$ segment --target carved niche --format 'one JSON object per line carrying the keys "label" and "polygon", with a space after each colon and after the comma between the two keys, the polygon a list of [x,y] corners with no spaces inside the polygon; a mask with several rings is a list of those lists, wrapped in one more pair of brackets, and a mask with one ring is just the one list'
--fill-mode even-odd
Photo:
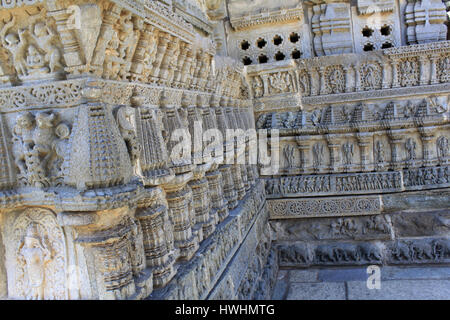
{"label": "carved niche", "polygon": [[9,297],[14,298],[37,300],[50,299],[67,299],[66,274],[66,250],[64,234],[62,229],[57,223],[53,213],[49,210],[42,208],[27,208],[17,216],[10,229],[10,235],[7,239],[6,250],[7,258],[8,288]]}

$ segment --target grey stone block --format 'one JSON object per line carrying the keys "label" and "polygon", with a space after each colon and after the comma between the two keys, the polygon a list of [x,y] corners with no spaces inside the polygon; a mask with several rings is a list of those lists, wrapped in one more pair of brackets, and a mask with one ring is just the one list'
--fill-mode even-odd
{"label": "grey stone block", "polygon": [[345,283],[327,282],[329,283],[292,283],[286,300],[346,300]]}
{"label": "grey stone block", "polygon": [[318,276],[319,270],[291,270],[290,272],[290,276],[289,281],[292,282],[317,282],[318,280]]}
{"label": "grey stone block", "polygon": [[319,281],[329,282],[362,281],[366,281],[369,275],[368,275],[366,267],[360,267],[358,268],[351,268],[341,269],[343,268],[335,269],[324,269],[319,271],[318,276]]}
{"label": "grey stone block", "polygon": [[381,289],[368,289],[367,286],[366,281],[356,281],[348,282],[348,299],[351,300],[445,300],[450,299],[450,280],[394,280],[390,281],[381,281]]}
{"label": "grey stone block", "polygon": [[381,269],[381,280],[415,280],[424,279],[422,280],[431,279],[450,279],[450,267],[396,267],[386,266]]}

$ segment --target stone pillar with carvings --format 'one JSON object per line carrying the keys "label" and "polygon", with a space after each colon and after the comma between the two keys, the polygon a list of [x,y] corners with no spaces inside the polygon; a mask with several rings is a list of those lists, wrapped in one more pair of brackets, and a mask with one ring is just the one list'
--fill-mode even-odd
{"label": "stone pillar with carvings", "polygon": [[[219,166],[219,169],[222,175],[223,189],[225,198],[226,198],[229,210],[234,209],[237,205],[237,198],[238,196],[234,186],[233,178],[230,164],[225,163]],[[225,116],[226,111],[224,106],[222,106],[223,103],[221,99],[220,107],[216,107],[215,109],[218,128],[222,134],[224,143],[224,160],[230,157],[229,153],[234,151],[234,142],[227,141],[226,136],[226,132],[229,126],[227,117]]]}
{"label": "stone pillar with carvings", "polygon": [[[211,160],[212,164],[205,176],[208,181],[208,195],[210,199],[211,209],[210,214],[212,219],[215,223],[219,223],[219,216],[223,218],[228,216],[228,208],[227,201],[224,194],[224,186],[221,172],[218,169],[220,163],[223,163],[223,146],[222,141],[216,141],[211,145],[204,149],[205,154],[211,154]],[[219,107],[218,97],[212,94],[210,102],[210,107],[203,108],[202,112],[203,124],[205,130],[216,129],[218,128],[218,123],[216,116],[215,108]],[[219,153],[218,155],[215,150]]]}
{"label": "stone pillar with carvings", "polygon": [[133,58],[130,69],[131,79],[135,81],[145,81],[144,70],[145,66],[146,52],[150,46],[150,42],[152,38],[152,33],[157,32],[153,26],[149,24],[144,24],[144,27],[139,38]]}
{"label": "stone pillar with carvings", "polygon": [[166,57],[166,53],[171,37],[168,33],[160,31],[158,34],[158,43],[156,55],[155,60],[153,63],[153,69],[151,69],[150,74],[150,81],[156,83],[159,79],[158,77],[160,73],[160,69],[164,59]]}
{"label": "stone pillar with carvings", "polygon": [[302,173],[306,173],[307,172],[308,160],[309,151],[310,149],[309,138],[304,136],[299,136],[295,138],[300,152],[300,169]]}
{"label": "stone pillar with carvings", "polygon": [[419,77],[420,81],[420,85],[425,85],[429,84],[430,78],[429,78],[431,74],[430,69],[431,66],[429,57],[420,54],[419,59],[419,72],[420,76]]}
{"label": "stone pillar with carvings", "polygon": [[169,220],[168,213],[168,206],[164,196],[164,191],[160,188],[147,189],[147,197],[143,198],[138,204],[136,212],[136,217],[141,223],[143,235],[143,242],[146,262],[148,266],[152,268],[153,276],[153,284],[155,288],[163,287],[174,277],[175,271],[173,266],[175,259],[175,254],[173,240],[173,227]]}
{"label": "stone pillar with carvings", "polygon": [[403,162],[401,159],[401,148],[400,146],[403,140],[403,134],[399,132],[396,130],[390,130],[389,129],[388,134],[390,140],[391,152],[391,168],[394,170],[401,170],[403,167]]}
{"label": "stone pillar with carvings", "polygon": [[355,75],[355,70],[353,65],[349,65],[344,68],[345,76],[345,88],[346,86],[345,92],[353,92],[355,89],[355,81],[354,83]]}
{"label": "stone pillar with carvings", "polygon": [[439,56],[435,55],[431,55],[430,60],[430,83],[432,84],[436,84],[440,82],[438,76],[438,71],[437,73],[438,68]]}
{"label": "stone pillar with carvings", "polygon": [[360,152],[361,167],[361,171],[368,172],[372,171],[374,169],[373,164],[371,164],[369,152],[370,148],[372,145],[373,137],[371,133],[364,132],[364,133],[360,132],[356,134],[356,135]]}
{"label": "stone pillar with carvings", "polygon": [[[245,195],[245,187],[242,179],[241,166],[237,163],[239,157],[241,157],[243,152],[246,150],[242,148],[242,135],[238,134],[232,141],[229,142],[233,144],[233,148],[234,160],[232,166],[231,164],[231,169],[234,186],[237,193],[238,200],[242,200]],[[230,126],[228,128],[229,130],[233,130],[238,133],[238,126],[237,121],[235,117],[234,108],[230,107],[226,107],[225,110],[226,114],[227,122]]]}
{"label": "stone pillar with carvings", "polygon": [[325,136],[328,143],[328,146],[330,154],[330,163],[329,170],[332,172],[338,172],[339,170],[339,166],[341,161],[340,157],[340,153],[341,139],[337,135],[331,134],[326,134]]}
{"label": "stone pillar with carvings", "polygon": [[422,165],[426,167],[430,167],[435,165],[434,164],[432,160],[433,158],[433,151],[432,153],[433,142],[435,138],[435,131],[436,131],[435,127],[418,127],[419,130],[422,143],[423,153],[423,160]]}
{"label": "stone pillar with carvings", "polygon": [[400,64],[398,60],[394,59],[393,59],[391,64],[392,74],[392,88],[396,88],[400,87],[400,77],[401,75],[399,74],[400,68],[399,64]]}

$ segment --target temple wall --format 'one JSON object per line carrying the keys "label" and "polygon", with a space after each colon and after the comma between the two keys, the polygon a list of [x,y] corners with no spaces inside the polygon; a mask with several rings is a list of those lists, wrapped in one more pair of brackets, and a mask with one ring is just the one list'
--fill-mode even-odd
{"label": "temple wall", "polygon": [[[198,0],[70,0],[2,1],[0,19],[0,298],[13,299],[268,299],[279,268],[304,267],[315,265],[448,263],[448,228],[449,146],[450,43],[447,39],[447,10],[440,0],[377,1],[307,1],[253,1],[251,7],[240,1]],[[243,132],[261,129],[280,134],[279,162],[267,167],[248,162],[258,139],[238,132],[236,138],[226,134],[229,129]],[[206,139],[196,134],[200,127],[225,139]]]}

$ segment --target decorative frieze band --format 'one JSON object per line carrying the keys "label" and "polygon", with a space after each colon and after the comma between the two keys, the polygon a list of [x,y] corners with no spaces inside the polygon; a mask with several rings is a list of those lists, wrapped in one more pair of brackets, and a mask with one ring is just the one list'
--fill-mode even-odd
{"label": "decorative frieze band", "polygon": [[318,217],[352,216],[361,215],[371,215],[381,213],[382,205],[381,196],[368,196],[364,197],[352,197],[303,199],[275,200],[268,200],[268,207],[271,219],[305,218]]}

